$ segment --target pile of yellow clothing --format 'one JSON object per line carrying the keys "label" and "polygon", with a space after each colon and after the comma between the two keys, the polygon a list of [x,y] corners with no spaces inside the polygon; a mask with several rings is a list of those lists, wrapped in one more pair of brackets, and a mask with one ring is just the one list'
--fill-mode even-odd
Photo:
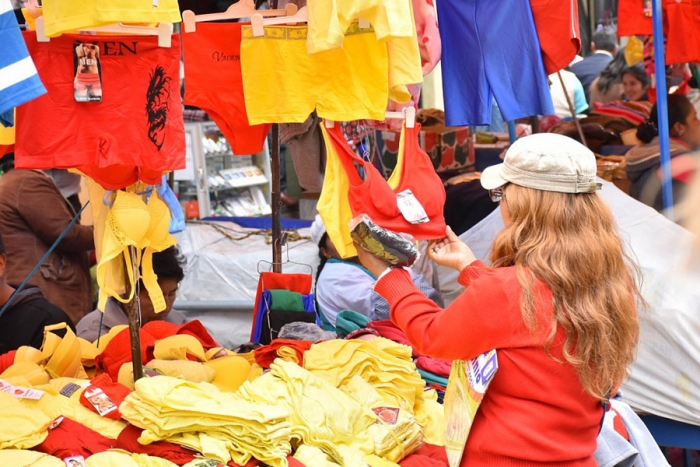
{"label": "pile of yellow clothing", "polygon": [[356,374],[346,383],[339,388],[363,406],[372,408],[377,417],[376,421],[368,430],[374,444],[374,452],[377,456],[393,462],[397,462],[417,450],[423,441],[423,431],[421,426],[413,415],[407,410],[389,406],[372,386]]}
{"label": "pile of yellow clothing", "polygon": [[318,448],[328,455],[330,460],[345,467],[367,467],[363,457],[375,450],[367,429],[377,420],[374,413],[322,379],[317,377],[294,363],[277,359],[269,366],[271,371],[252,382],[245,382],[236,393],[239,399],[271,404],[288,409],[290,414],[292,437],[295,444],[303,444]]}
{"label": "pile of yellow clothing", "polygon": [[138,442],[148,445],[154,441],[165,440],[191,448],[210,458],[226,463],[231,460],[241,465],[245,464],[253,457],[274,467],[287,467],[286,457],[291,451],[289,413],[287,408],[243,400],[232,393],[220,391],[216,386],[206,383],[193,383],[166,376],[160,376],[153,378],[144,378],[136,382],[135,389],[119,407],[124,419],[144,430]]}
{"label": "pile of yellow clothing", "polygon": [[304,368],[329,382],[333,386],[341,389],[356,375],[368,382],[379,394],[387,406],[405,410],[414,415],[424,430],[424,441],[437,445],[444,445],[444,415],[442,406],[437,402],[437,395],[434,390],[424,391],[425,384],[412,361],[410,347],[380,337],[369,340],[332,340],[315,344],[304,354]]}

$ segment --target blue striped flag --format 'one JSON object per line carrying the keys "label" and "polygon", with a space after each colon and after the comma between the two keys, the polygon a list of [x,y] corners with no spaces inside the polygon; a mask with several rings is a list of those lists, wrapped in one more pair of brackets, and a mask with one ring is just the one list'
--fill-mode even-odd
{"label": "blue striped flag", "polygon": [[47,92],[38,76],[34,63],[29,55],[16,19],[10,0],[0,0],[0,57],[0,123],[12,125],[12,109]]}

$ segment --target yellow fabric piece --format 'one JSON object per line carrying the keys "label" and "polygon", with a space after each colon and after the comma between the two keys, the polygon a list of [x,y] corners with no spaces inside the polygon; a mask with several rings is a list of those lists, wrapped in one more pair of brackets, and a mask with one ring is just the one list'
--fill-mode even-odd
{"label": "yellow fabric piece", "polygon": [[343,166],[328,136],[324,123],[320,126],[325,143],[327,155],[323,186],[317,205],[317,209],[323,221],[327,234],[341,257],[346,259],[358,255],[350,234],[348,223],[352,220],[353,216],[348,200],[349,181]]}
{"label": "yellow fabric piece", "polygon": [[96,346],[96,345],[84,339],[79,337],[78,341],[80,345],[81,353],[81,362],[84,366],[93,367],[95,366],[95,359],[100,352]]}
{"label": "yellow fabric piece", "polygon": [[390,93],[389,94],[390,99],[398,103],[406,103],[411,99],[411,95],[407,87],[408,84],[417,84],[423,82],[423,77],[420,53],[413,15],[412,2],[409,0],[411,32],[410,37],[399,37],[393,38],[387,41],[387,48],[389,67],[388,81]]}
{"label": "yellow fabric piece", "polygon": [[304,355],[304,367],[315,375],[327,380],[335,387],[340,387],[348,382],[353,376],[358,375],[374,387],[389,406],[407,410],[413,414],[416,403],[422,403],[424,382],[417,371],[411,357],[410,347],[379,337],[371,340],[331,340],[313,345]]}
{"label": "yellow fabric piece", "polygon": [[367,463],[370,467],[399,467],[399,464],[395,463],[379,457],[373,454],[372,455],[368,455],[365,459]]}
{"label": "yellow fabric piece", "polygon": [[132,459],[134,460],[139,467],[177,467],[174,463],[165,459],[153,456],[142,454],[131,454]]}
{"label": "yellow fabric piece", "polygon": [[445,445],[444,433],[445,427],[444,406],[437,401],[437,395],[436,390],[431,390],[424,392],[424,404],[416,404],[415,415],[417,420],[423,428],[424,442],[434,445],[441,446]]}
{"label": "yellow fabric piece", "polygon": [[92,455],[86,459],[86,467],[140,467],[138,463],[134,460],[130,454],[125,451],[119,450],[110,450]]}
{"label": "yellow fabric piece", "polygon": [[111,439],[116,439],[127,424],[122,421],[105,418],[81,405],[74,394],[70,399],[57,393],[51,393],[52,388],[48,385],[35,388],[48,391],[40,400],[36,401],[28,399],[23,399],[21,403],[25,410],[37,410],[43,412],[51,421],[62,415],[82,424],[91,429]]}
{"label": "yellow fabric piece", "polygon": [[12,381],[12,378],[17,377],[21,377],[26,381],[26,385],[31,386],[45,384],[49,382],[49,376],[45,370],[34,362],[18,362],[9,367],[0,375],[0,379],[7,380],[13,384],[22,386],[24,385]]}
{"label": "yellow fabric piece", "polygon": [[381,1],[373,0],[325,0],[308,2],[309,30],[307,44],[308,53],[313,54],[344,46],[345,34],[355,20],[360,18],[370,22],[375,31],[377,40],[381,40],[398,37],[411,37],[415,35],[413,17],[410,0],[385,0]]}
{"label": "yellow fabric piece", "polygon": [[264,368],[261,367],[261,366],[256,363],[255,363],[251,365],[251,370],[248,376],[247,381],[251,382],[255,380],[261,376],[264,372]]}
{"label": "yellow fabric piece", "polygon": [[205,352],[200,341],[192,335],[183,334],[170,336],[156,341],[154,349],[154,358],[161,360],[187,360],[189,355],[196,357],[200,361],[207,361]]}
{"label": "yellow fabric piece", "polygon": [[242,399],[284,407],[290,411],[292,437],[300,443],[316,447],[329,455],[331,460],[347,467],[367,467],[363,464],[364,454],[373,453],[374,447],[367,430],[377,418],[372,411],[362,406],[324,380],[315,376],[296,364],[277,359],[270,366],[271,371],[252,382],[245,382],[235,394]]}
{"label": "yellow fabric piece", "polygon": [[[378,42],[372,29],[361,29],[354,22],[345,38],[342,48],[333,49],[321,54],[308,55],[306,48],[307,26],[267,26],[264,36],[254,37],[250,26],[242,26],[241,64],[246,107],[250,125],[276,122],[303,123],[315,109],[319,117],[340,121],[367,119],[383,120],[389,95],[388,72],[389,66],[386,44]],[[291,86],[281,86],[286,83],[296,83]],[[286,76],[282,83],[279,76]]]}
{"label": "yellow fabric piece", "polygon": [[252,365],[256,363],[254,354],[254,350],[249,352],[245,353],[234,354],[245,359]]}
{"label": "yellow fabric piece", "polygon": [[214,370],[215,375],[211,382],[223,391],[228,391],[235,392],[248,378],[251,371],[251,365],[246,359],[236,355],[229,355],[229,356],[217,358],[204,363],[205,366]]}
{"label": "yellow fabric piece", "polygon": [[44,441],[48,434],[48,428],[53,420],[39,410],[26,408],[17,398],[0,391],[0,450],[9,448],[24,449],[32,448]]}
{"label": "yellow fabric piece", "polygon": [[[0,145],[10,145],[15,144],[15,126],[10,127],[6,128],[0,124]],[[16,111],[15,113],[15,123],[16,121]]]}
{"label": "yellow fabric piece", "polygon": [[118,375],[117,381],[121,384],[127,387],[132,390],[134,389],[133,367],[132,362],[125,362],[120,368]]}
{"label": "yellow fabric piece", "polygon": [[331,461],[325,453],[318,448],[304,444],[302,444],[297,449],[293,457],[306,466],[323,467],[342,467],[338,463]]}
{"label": "yellow fabric piece", "polygon": [[294,348],[286,346],[282,346],[277,350],[278,357],[285,361],[293,363],[299,365],[299,358],[298,354]]}
{"label": "yellow fabric piece", "polygon": [[63,461],[53,456],[35,451],[14,449],[8,449],[6,450],[0,450],[0,465],[7,467],[66,467]]}
{"label": "yellow fabric piece", "polygon": [[[44,361],[44,356],[41,350],[35,348],[30,346],[21,346],[17,351],[14,359],[14,363],[25,362],[41,363],[43,359]],[[53,335],[59,340],[58,336]]]}
{"label": "yellow fabric piece", "polygon": [[[129,253],[129,246],[135,247],[137,252],[136,265],[141,265],[141,275],[156,313],[163,311],[166,305],[152,266],[152,254],[164,250],[176,244],[175,238],[169,234],[170,214],[168,207],[159,197],[156,192],[152,192],[147,205],[140,196],[132,191],[116,191],[112,207],[105,212],[104,205],[104,197],[107,192],[92,181],[89,185],[91,204],[98,203],[93,209],[93,218],[96,224],[104,218],[105,223],[102,240],[96,246],[98,262],[96,275],[100,289],[97,308],[103,311],[108,297],[112,297],[125,304],[133,298],[135,291],[135,280],[133,268],[126,268],[130,294],[125,294],[124,273],[124,264],[132,264]],[[100,232],[96,230],[95,236],[96,240]],[[138,189],[135,184],[130,190]]]}
{"label": "yellow fabric piece", "polygon": [[64,323],[45,327],[45,336],[55,335],[51,331],[65,328],[65,334],[47,362],[45,366],[46,371],[54,378],[61,377],[73,377],[86,376],[81,363],[81,346],[75,333]]}
{"label": "yellow fabric piece", "polygon": [[387,180],[387,184],[394,190],[397,189],[401,181],[403,173],[403,169],[405,157],[405,122],[403,123],[400,135],[399,146],[398,150],[396,166],[391,175]]}
{"label": "yellow fabric piece", "polygon": [[118,22],[130,23],[149,22],[155,23],[162,22],[176,23],[181,21],[177,0],[160,0],[156,2],[149,0],[112,0],[106,2],[95,0],[46,0],[42,2],[45,21],[45,30],[47,37],[54,37],[66,32],[95,27]]}
{"label": "yellow fabric piece", "polygon": [[124,419],[144,430],[138,441],[144,444],[165,440],[190,447],[209,457],[225,462],[231,459],[242,466],[254,457],[274,467],[287,467],[286,455],[291,452],[289,413],[287,408],[243,400],[230,393],[220,391],[216,386],[206,383],[193,383],[166,376],[143,378],[136,382],[135,389],[120,406],[120,411]]}
{"label": "yellow fabric piece", "polygon": [[408,411],[389,406],[384,401],[381,395],[366,381],[356,374],[339,388],[363,406],[372,408],[377,413],[376,422],[367,429],[374,442],[374,453],[378,456],[394,462],[399,461],[419,448],[423,439],[421,426],[413,415]]}
{"label": "yellow fabric piece", "polygon": [[153,359],[147,365],[147,367],[156,370],[165,375],[196,383],[206,382],[208,383],[212,381],[216,374],[215,370],[199,362],[184,360],[163,360]]}

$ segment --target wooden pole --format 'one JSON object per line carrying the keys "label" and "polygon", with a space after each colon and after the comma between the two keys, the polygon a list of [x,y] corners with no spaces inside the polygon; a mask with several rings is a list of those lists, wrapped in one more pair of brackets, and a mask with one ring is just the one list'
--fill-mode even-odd
{"label": "wooden pole", "polygon": [[568,94],[561,72],[557,72],[567,103],[575,125],[579,134],[582,144],[587,147],[587,143],[581,126],[579,121],[574,107]]}
{"label": "wooden pole", "polygon": [[[133,299],[126,304],[126,311],[128,319],[132,356],[133,374],[134,382],[143,377],[143,363],[141,357],[140,337],[141,319],[138,290],[135,290]],[[134,279],[137,284],[140,275],[138,267],[135,263],[136,253],[135,247],[129,246],[129,260],[125,266],[127,268],[131,268],[134,272]],[[127,295],[131,293],[127,270],[125,268],[125,277],[126,291]]]}
{"label": "wooden pole", "polygon": [[272,178],[271,201],[272,230],[273,268],[273,272],[282,272],[282,268],[281,264],[282,254],[281,225],[281,204],[280,157],[280,151],[279,128],[278,124],[272,124],[272,131],[271,166]]}

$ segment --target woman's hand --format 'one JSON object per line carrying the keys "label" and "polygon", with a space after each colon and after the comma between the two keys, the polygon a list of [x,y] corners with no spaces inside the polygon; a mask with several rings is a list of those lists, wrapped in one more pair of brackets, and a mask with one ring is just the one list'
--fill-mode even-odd
{"label": "woman's hand", "polygon": [[390,263],[377,257],[363,248],[363,247],[355,243],[355,246],[357,251],[358,257],[362,265],[370,271],[375,277],[379,277],[385,270],[391,266]]}
{"label": "woman's hand", "polygon": [[446,229],[446,237],[440,240],[431,241],[428,247],[428,257],[440,265],[451,268],[461,272],[467,266],[477,259],[471,249],[456,236],[449,226]]}

